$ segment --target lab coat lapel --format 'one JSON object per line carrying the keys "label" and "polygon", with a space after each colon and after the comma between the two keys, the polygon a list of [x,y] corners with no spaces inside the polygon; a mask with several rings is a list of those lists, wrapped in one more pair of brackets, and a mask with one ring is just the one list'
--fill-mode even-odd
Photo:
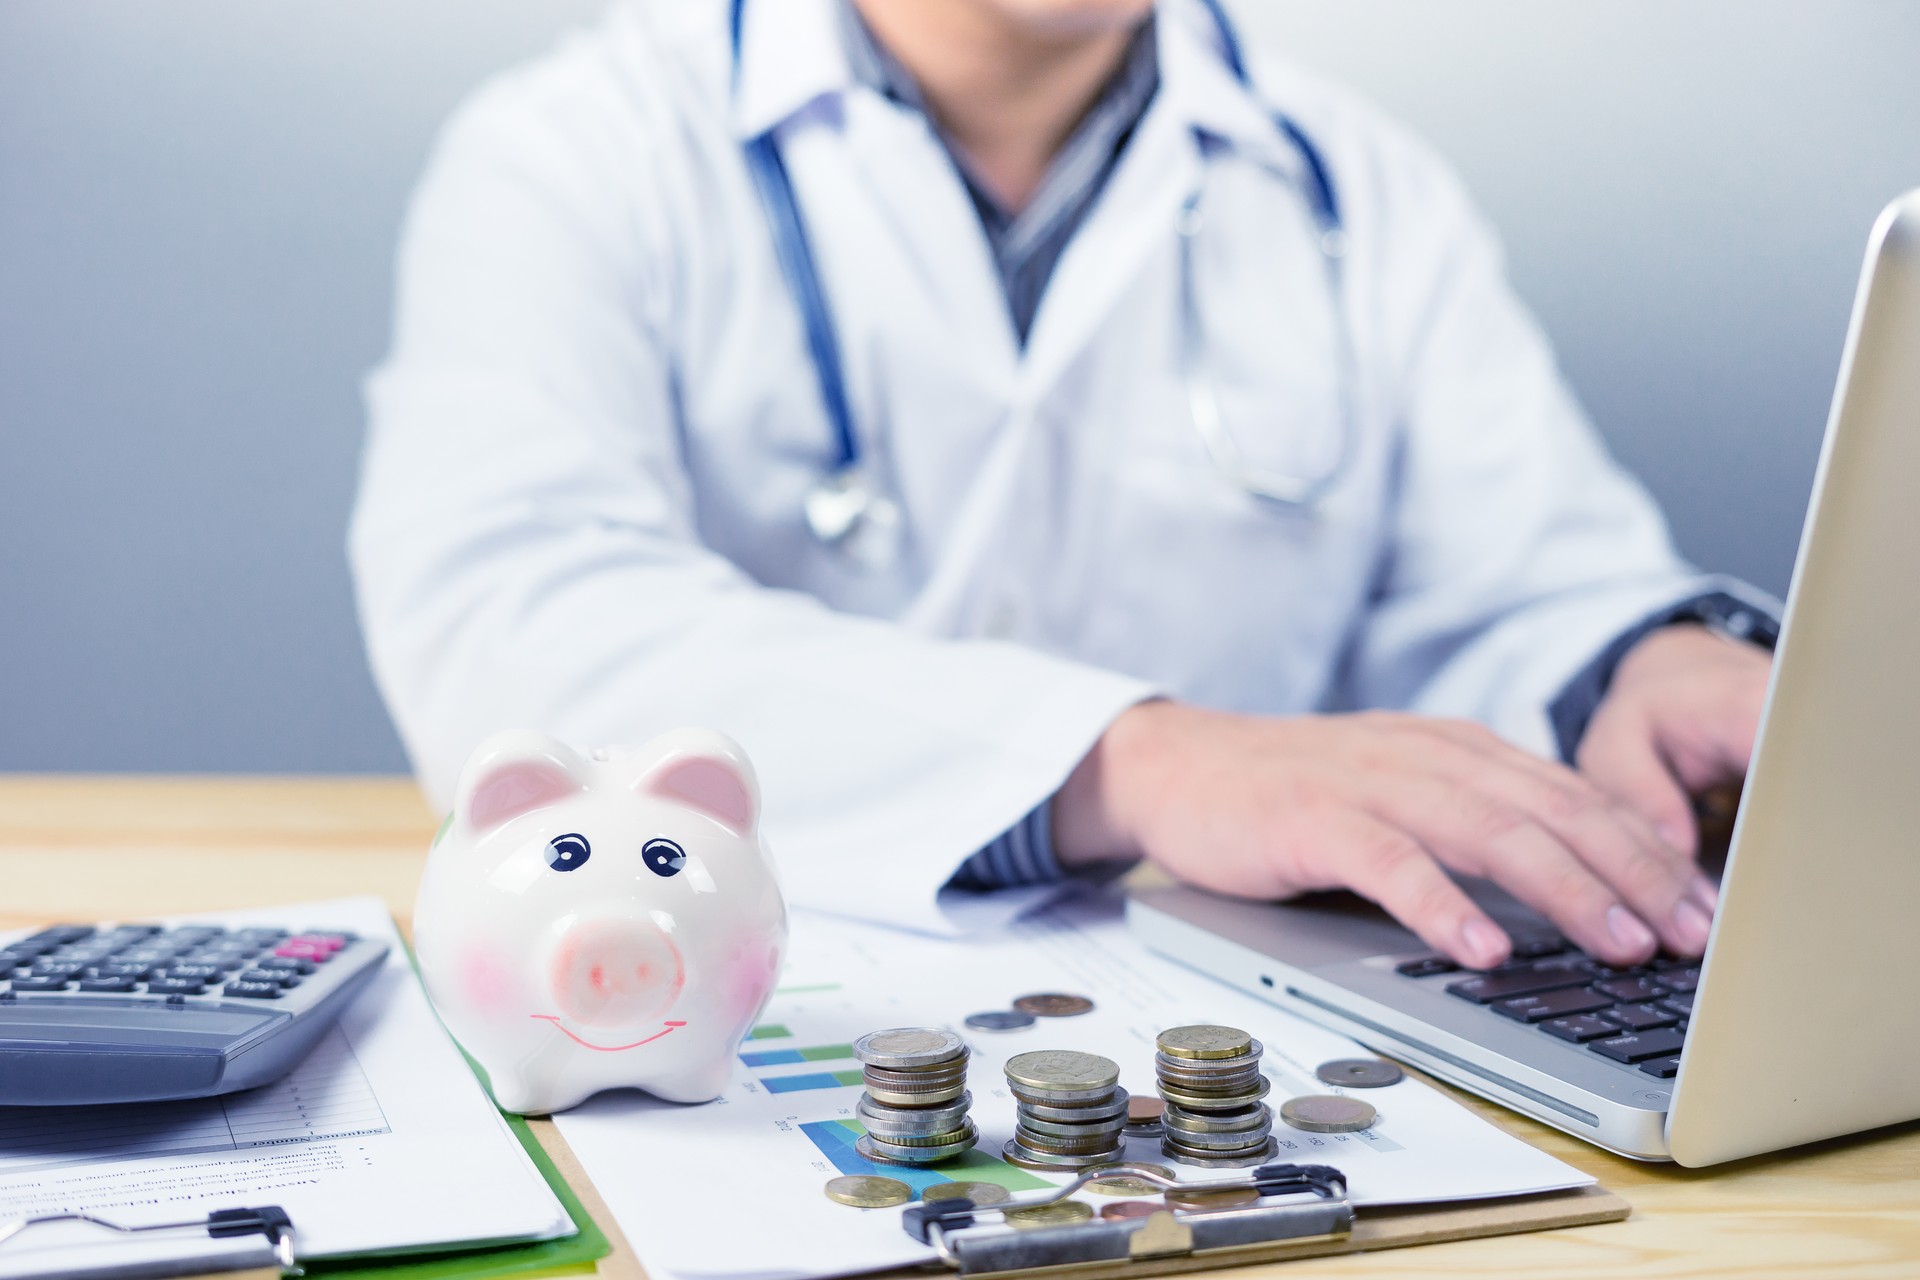
{"label": "lab coat lapel", "polygon": [[1196,6],[1162,4],[1156,26],[1161,83],[1153,101],[1091,215],[1074,236],[1049,283],[1030,334],[1021,381],[1023,400],[1038,404],[1105,323],[1116,300],[1154,254],[1175,252],[1175,222],[1180,208],[1204,179],[1203,139],[1215,139],[1280,172],[1298,175],[1299,158],[1284,144],[1266,108],[1236,80],[1222,58],[1210,18]]}

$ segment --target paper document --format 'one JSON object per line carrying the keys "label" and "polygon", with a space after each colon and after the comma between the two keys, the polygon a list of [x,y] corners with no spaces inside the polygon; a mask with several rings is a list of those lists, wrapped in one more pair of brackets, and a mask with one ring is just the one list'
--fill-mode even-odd
{"label": "paper document", "polygon": [[[1347,1174],[1354,1203],[1382,1205],[1513,1195],[1589,1185],[1591,1177],[1513,1138],[1411,1077],[1386,1088],[1343,1091],[1318,1082],[1313,1068],[1331,1059],[1375,1056],[1355,1043],[1150,953],[1126,931],[1117,893],[1101,892],[1064,902],[990,937],[939,939],[813,915],[796,914],[790,960],[763,1021],[740,1051],[734,1083],[720,1101],[702,1106],[674,1106],[631,1091],[599,1096],[556,1120],[654,1280],[724,1277],[801,1280],[925,1262],[934,1255],[900,1230],[900,1209],[850,1209],[824,1197],[823,1183],[841,1173],[880,1173],[920,1188],[947,1180],[991,1181],[1018,1192],[1063,1183],[1069,1178],[1013,1166],[999,1157],[1016,1119],[1001,1067],[1014,1054],[1047,1047],[1099,1053],[1120,1064],[1120,1084],[1136,1096],[1154,1096],[1154,1036],[1170,1026],[1209,1022],[1241,1027],[1263,1042],[1271,1105],[1302,1094],[1351,1093],[1377,1107],[1379,1120],[1360,1134],[1305,1134],[1276,1121],[1277,1160],[1334,1165]],[[868,1031],[901,1026],[941,1026],[961,1034],[973,1049],[969,1080],[980,1143],[967,1157],[934,1171],[871,1165],[854,1152],[861,1073],[850,1044]],[[1080,994],[1095,1001],[1095,1011],[1003,1034],[968,1030],[964,1017],[1044,990]],[[1156,1140],[1129,1139],[1128,1158],[1165,1164]],[[1222,1172],[1173,1165],[1186,1181],[1218,1180]]]}
{"label": "paper document", "polygon": [[[231,926],[340,927],[391,943],[384,967],[302,1065],[279,1083],[210,1099],[100,1107],[0,1108],[0,1220],[51,1213],[88,1212],[125,1225],[198,1219],[215,1210],[277,1203],[292,1217],[300,1259],[550,1239],[573,1233],[573,1224],[434,1016],[382,903],[373,897],[193,918]],[[75,1223],[33,1228],[0,1245],[0,1278],[209,1253],[206,1234],[113,1238]],[[258,1247],[259,1236],[230,1247]]]}

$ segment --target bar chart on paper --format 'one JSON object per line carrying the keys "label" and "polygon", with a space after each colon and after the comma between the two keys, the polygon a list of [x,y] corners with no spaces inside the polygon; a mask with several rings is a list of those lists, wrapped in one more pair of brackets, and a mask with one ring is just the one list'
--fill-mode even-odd
{"label": "bar chart on paper", "polygon": [[269,1086],[216,1098],[119,1106],[0,1108],[0,1175],[65,1164],[116,1159],[138,1159],[290,1145],[389,1132],[388,1121],[368,1080],[341,1030],[337,1026],[290,1075]]}

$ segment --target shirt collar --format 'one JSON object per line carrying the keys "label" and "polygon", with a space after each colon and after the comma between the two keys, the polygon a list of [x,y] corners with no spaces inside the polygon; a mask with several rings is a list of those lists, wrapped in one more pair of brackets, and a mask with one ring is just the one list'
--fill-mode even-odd
{"label": "shirt collar", "polygon": [[[736,136],[745,139],[769,132],[821,98],[842,94],[863,81],[848,55],[839,0],[745,0],[739,61],[734,87],[732,117]],[[1299,158],[1281,135],[1268,108],[1236,79],[1224,60],[1219,32],[1205,7],[1193,0],[1161,0],[1155,26],[1160,84],[1149,113],[1172,113],[1199,133],[1222,141],[1297,178],[1302,174]]]}
{"label": "shirt collar", "polygon": [[821,98],[846,92],[856,81],[847,59],[836,0],[745,0],[733,89],[732,118],[735,137],[745,140],[767,133]]}

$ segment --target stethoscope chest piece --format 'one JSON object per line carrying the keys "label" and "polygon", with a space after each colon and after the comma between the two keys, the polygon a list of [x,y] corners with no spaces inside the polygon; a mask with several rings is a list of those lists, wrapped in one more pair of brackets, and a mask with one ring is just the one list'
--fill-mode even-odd
{"label": "stethoscope chest piece", "polygon": [[826,475],[809,490],[803,502],[804,519],[810,531],[822,544],[839,549],[869,568],[887,568],[898,562],[903,534],[900,508],[893,500],[878,493],[859,466],[847,466]]}

